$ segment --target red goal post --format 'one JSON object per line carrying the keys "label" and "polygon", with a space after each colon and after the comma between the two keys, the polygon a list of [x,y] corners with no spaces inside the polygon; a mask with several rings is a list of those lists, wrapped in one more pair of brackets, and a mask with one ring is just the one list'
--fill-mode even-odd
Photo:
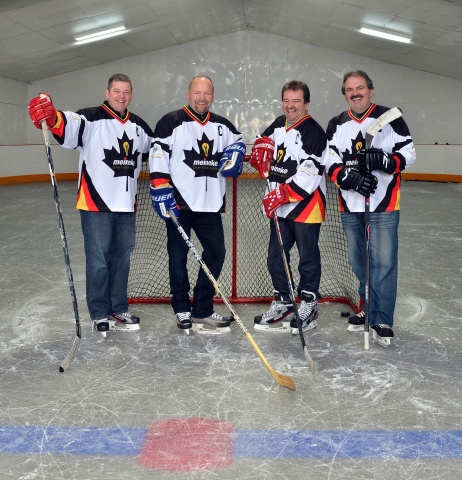
{"label": "red goal post", "polygon": [[[249,164],[249,155],[247,155],[242,175],[237,179],[227,179],[227,210],[223,217],[227,255],[218,283],[224,295],[232,302],[240,303],[267,302],[273,300],[273,289],[266,263],[269,238],[269,221],[261,209],[266,183]],[[165,221],[156,214],[152,206],[149,190],[150,184],[149,167],[146,161],[138,180],[138,203],[136,245],[131,257],[131,266],[128,287],[129,303],[168,303],[171,299],[169,283],[168,262]],[[337,188],[329,179],[327,185],[326,220],[322,226],[319,240],[322,272],[320,285],[321,301],[340,302],[348,304],[357,312],[361,303],[358,293],[358,282],[351,269],[348,259],[346,239],[341,223],[338,207]],[[193,255],[189,255],[187,265],[191,285],[194,286],[200,266]],[[294,286],[298,285],[298,253],[295,245],[291,252],[290,261],[294,278]],[[201,245],[193,232],[190,239],[201,254]],[[217,295],[216,302],[222,302]]]}

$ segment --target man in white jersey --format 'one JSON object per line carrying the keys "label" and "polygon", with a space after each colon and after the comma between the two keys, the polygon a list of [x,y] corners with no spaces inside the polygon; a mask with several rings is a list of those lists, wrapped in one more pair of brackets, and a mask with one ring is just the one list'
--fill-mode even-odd
{"label": "man in white jersey", "polygon": [[318,242],[321,225],[325,218],[326,185],[325,169],[328,153],[327,139],[324,131],[308,112],[310,101],[310,92],[307,85],[300,81],[290,81],[283,86],[281,95],[283,115],[279,116],[263,133],[256,141],[252,150],[251,165],[258,169],[263,178],[269,173],[269,181],[270,185],[263,200],[264,211],[270,220],[270,235],[267,262],[273,285],[275,299],[272,303],[269,311],[255,317],[253,329],[263,331],[291,331],[294,335],[299,333],[289,287],[289,279],[284,265],[274,217],[275,210],[277,215],[286,257],[290,265],[290,250],[296,243],[299,254],[298,270],[300,274],[300,279],[297,292],[301,301],[299,312],[303,332],[316,327],[317,309],[317,302],[321,297],[319,290],[321,274],[321,260]]}
{"label": "man in white jersey", "polygon": [[225,258],[225,244],[221,214],[225,212],[226,177],[238,177],[242,170],[245,153],[244,137],[227,119],[209,111],[214,99],[214,86],[212,80],[205,76],[196,76],[191,80],[187,92],[188,105],[169,113],[159,120],[154,131],[154,142],[150,157],[151,193],[154,208],[161,218],[166,219],[167,237],[167,248],[169,256],[169,274],[173,308],[179,329],[188,331],[192,327],[197,330],[229,331],[230,319],[214,313],[213,302],[215,288],[203,270],[199,270],[191,302],[187,264],[188,246],[167,212],[173,211],[187,235],[194,230],[203,248],[202,258],[215,279],[219,277]]}
{"label": "man in white jersey", "polygon": [[[398,236],[401,172],[415,162],[415,148],[408,128],[402,117],[386,125],[374,136],[371,149],[365,150],[365,137],[367,128],[389,108],[373,103],[374,87],[372,81],[364,71],[359,70],[345,74],[342,87],[342,91],[350,109],[331,119],[326,132],[329,140],[330,153],[327,173],[339,187],[339,201],[342,224],[347,237],[349,257],[352,268],[360,283],[359,294],[364,303],[365,281],[365,201],[364,197],[370,195],[370,323],[374,340],[384,346],[389,346],[394,333],[392,329],[397,290],[398,264]],[[363,311],[349,319],[348,331],[359,332],[364,331],[365,315]]]}
{"label": "man in white jersey", "polygon": [[140,318],[128,312],[127,288],[130,264],[130,255],[135,245],[135,218],[137,206],[137,180],[142,161],[147,161],[152,139],[152,131],[142,119],[128,110],[133,94],[132,81],[125,74],[115,74],[109,78],[105,101],[98,107],[86,108],[73,112],[56,110],[49,95],[41,94],[29,103],[29,113],[36,127],[41,129],[43,120],[61,147],[80,150],[77,208],[80,212],[86,260],[86,298],[93,328],[105,335],[108,330],[128,332],[139,331]]}

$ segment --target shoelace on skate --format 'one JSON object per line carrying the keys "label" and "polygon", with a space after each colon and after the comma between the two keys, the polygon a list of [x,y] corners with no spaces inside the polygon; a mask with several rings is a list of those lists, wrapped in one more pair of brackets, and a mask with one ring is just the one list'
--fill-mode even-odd
{"label": "shoelace on skate", "polygon": [[270,308],[271,309],[267,312],[263,313],[262,317],[264,318],[267,317],[271,317],[273,313],[279,313],[281,310],[281,308],[277,301],[272,301]]}

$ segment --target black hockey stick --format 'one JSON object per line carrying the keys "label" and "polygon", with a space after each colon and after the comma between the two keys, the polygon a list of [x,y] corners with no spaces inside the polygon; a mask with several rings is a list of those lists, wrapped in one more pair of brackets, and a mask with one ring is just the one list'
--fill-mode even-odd
{"label": "black hockey stick", "polygon": [[42,130],[50,172],[51,182],[53,186],[54,196],[60,230],[64,255],[68,277],[69,284],[73,306],[76,325],[76,336],[69,353],[62,362],[59,368],[59,372],[64,372],[69,366],[73,360],[79,348],[81,339],[81,330],[76,297],[72,272],[70,264],[67,242],[61,210],[59,196],[58,188],[56,180],[51,152],[48,128],[45,121],[42,121]]}
{"label": "black hockey stick", "polygon": [[[278,218],[277,214],[278,213],[274,212],[274,220],[278,238],[280,249],[281,255],[283,262],[287,278],[289,290],[290,298],[293,306],[294,312],[297,322],[299,334],[302,346],[306,359],[310,362],[311,368],[314,373],[315,369],[315,365],[313,361],[307,348],[302,327],[302,323],[299,314],[296,301],[293,284],[287,259],[284,249],[284,246]],[[271,191],[271,187],[270,182],[268,176],[268,169],[265,176],[267,184],[268,191]],[[266,151],[264,154],[266,155]]]}
{"label": "black hockey stick", "polygon": [[216,291],[228,308],[239,326],[244,333],[262,362],[273,378],[278,384],[291,390],[295,390],[295,383],[291,377],[280,374],[273,370],[250,334],[245,327],[225,295],[224,295],[219,287],[217,282],[186,233],[173,212],[169,210],[169,216],[175,224],[179,232],[192,252],[202,268],[204,272],[212,283]]}
{"label": "black hockey stick", "polygon": [[[365,275],[364,309],[365,316],[364,333],[364,349],[369,350],[370,311],[370,199],[368,194],[365,198]],[[366,150],[371,148],[373,138],[384,126],[390,123],[394,120],[402,116],[402,112],[399,108],[395,107],[385,112],[370,125],[366,131],[365,144],[366,142]],[[369,165],[367,163],[366,168],[368,173],[370,173]]]}

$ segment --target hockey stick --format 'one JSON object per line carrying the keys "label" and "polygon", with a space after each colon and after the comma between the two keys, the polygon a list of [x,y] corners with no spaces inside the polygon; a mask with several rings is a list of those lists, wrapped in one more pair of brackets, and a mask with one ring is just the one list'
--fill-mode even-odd
{"label": "hockey stick", "polygon": [[56,181],[50,145],[48,128],[44,119],[41,124],[49,167],[51,180],[53,186],[54,196],[60,230],[64,255],[68,277],[69,285],[73,306],[76,325],[76,336],[68,354],[62,362],[59,368],[59,372],[64,372],[69,366],[73,360],[79,348],[81,339],[81,330],[79,318],[78,309],[73,279],[68,250],[67,242],[61,210],[57,183]]}
{"label": "hockey stick", "polygon": [[280,374],[273,370],[250,334],[246,329],[242,322],[225,295],[221,291],[215,279],[198,252],[194,246],[173,212],[169,209],[169,214],[176,226],[179,232],[192,252],[207,276],[212,283],[216,291],[231,312],[235,320],[247,338],[262,362],[273,378],[278,384],[291,390],[295,390],[295,383],[291,377]]}
{"label": "hockey stick", "polygon": [[[311,357],[307,348],[302,328],[302,324],[297,307],[295,295],[292,281],[289,267],[286,255],[284,249],[283,241],[278,219],[277,213],[274,211],[274,220],[277,232],[281,255],[283,261],[288,283],[290,296],[297,322],[300,338],[302,345],[305,357],[309,361],[311,366],[312,372],[315,372],[315,366],[314,362]],[[268,189],[268,191],[271,191],[271,184],[270,186],[268,167],[265,172],[265,176]],[[266,152],[264,152],[264,161],[266,165]]]}
{"label": "hockey stick", "polygon": [[[364,334],[364,349],[369,350],[370,311],[370,199],[368,194],[365,198],[365,274],[364,311],[365,315]],[[365,139],[366,145],[366,150],[371,148],[373,138],[384,126],[390,123],[394,120],[402,116],[402,112],[399,108],[395,107],[385,112],[370,125],[366,131],[366,135]],[[366,165],[367,172],[370,173],[369,165]]]}

